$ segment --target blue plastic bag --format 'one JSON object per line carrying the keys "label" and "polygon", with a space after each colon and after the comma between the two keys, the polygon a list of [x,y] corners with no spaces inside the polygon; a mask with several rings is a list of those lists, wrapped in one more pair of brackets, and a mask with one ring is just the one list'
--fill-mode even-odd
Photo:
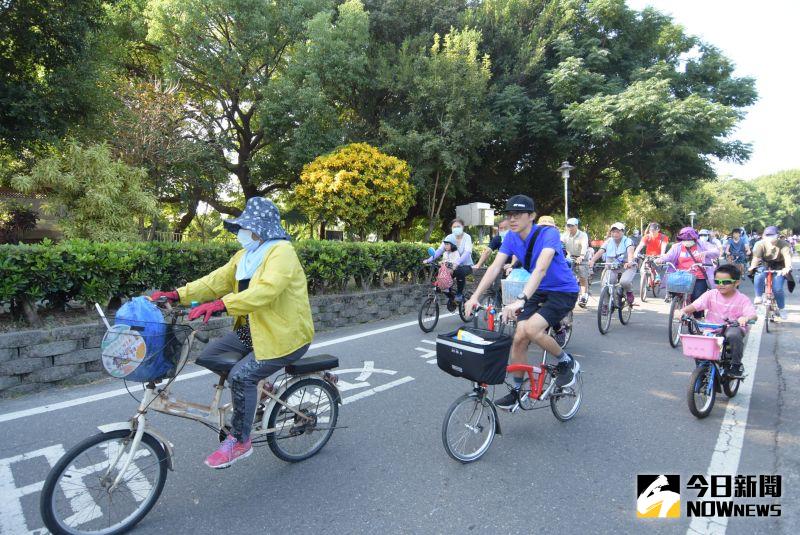
{"label": "blue plastic bag", "polygon": [[145,297],[136,297],[123,305],[116,314],[115,325],[129,325],[142,336],[146,345],[146,355],[144,359],[134,371],[124,378],[127,380],[145,382],[159,379],[171,373],[175,366],[174,362],[165,357],[164,353],[168,325],[164,321],[163,316],[155,304]]}
{"label": "blue plastic bag", "polygon": [[523,282],[527,281],[530,277],[531,273],[526,270],[522,268],[514,268],[509,274],[507,278],[510,281]]}

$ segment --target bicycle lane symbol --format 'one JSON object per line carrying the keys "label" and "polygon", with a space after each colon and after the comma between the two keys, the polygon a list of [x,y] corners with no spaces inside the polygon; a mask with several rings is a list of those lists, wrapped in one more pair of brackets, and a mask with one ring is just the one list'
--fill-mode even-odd
{"label": "bicycle lane symbol", "polygon": [[[23,498],[40,492],[44,484],[44,480],[18,487],[11,466],[19,463],[43,457],[51,469],[66,452],[62,443],[5,458],[0,460],[0,534],[27,535],[43,535],[49,532],[43,528],[30,529],[25,516],[38,518],[38,507],[25,509],[23,505]],[[395,370],[376,368],[373,361],[365,361],[361,368],[336,369],[335,372],[340,379],[337,385],[342,395],[342,403],[346,405],[415,380],[410,376],[404,376],[382,384],[383,377],[391,378],[399,373]],[[70,505],[75,515],[93,505],[71,498]],[[84,475],[88,475],[85,470],[81,470]]]}

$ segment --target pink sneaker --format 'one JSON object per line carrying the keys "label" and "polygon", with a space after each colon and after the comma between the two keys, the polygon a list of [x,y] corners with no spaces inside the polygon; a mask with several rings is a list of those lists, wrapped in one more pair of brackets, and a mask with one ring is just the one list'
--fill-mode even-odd
{"label": "pink sneaker", "polygon": [[252,444],[250,439],[243,443],[237,441],[232,435],[228,435],[226,439],[222,442],[216,451],[206,458],[205,463],[209,467],[217,469],[227,468],[240,459],[247,457],[252,453]]}

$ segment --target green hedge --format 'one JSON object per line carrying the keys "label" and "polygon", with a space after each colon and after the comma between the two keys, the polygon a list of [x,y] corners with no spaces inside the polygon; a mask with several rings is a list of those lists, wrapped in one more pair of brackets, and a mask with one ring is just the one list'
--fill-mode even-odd
{"label": "green hedge", "polygon": [[[129,243],[101,243],[79,240],[35,245],[0,245],[0,303],[16,305],[41,302],[50,307],[62,307],[70,300],[104,303],[111,298],[138,295],[151,288],[171,288],[197,278],[224,264],[237,249],[238,244],[165,243],[159,242]],[[307,240],[293,243],[305,269],[311,294],[341,292],[352,280],[363,289],[383,287],[384,282],[417,282],[421,272],[421,260],[427,256],[427,245],[416,243],[355,243]],[[477,249],[474,253],[475,260],[479,255]]]}

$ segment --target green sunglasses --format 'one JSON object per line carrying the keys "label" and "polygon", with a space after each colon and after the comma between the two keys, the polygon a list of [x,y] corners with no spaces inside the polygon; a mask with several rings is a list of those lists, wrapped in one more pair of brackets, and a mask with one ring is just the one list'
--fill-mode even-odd
{"label": "green sunglasses", "polygon": [[714,279],[715,284],[717,285],[721,285],[725,286],[735,284],[737,281],[733,279]]}

